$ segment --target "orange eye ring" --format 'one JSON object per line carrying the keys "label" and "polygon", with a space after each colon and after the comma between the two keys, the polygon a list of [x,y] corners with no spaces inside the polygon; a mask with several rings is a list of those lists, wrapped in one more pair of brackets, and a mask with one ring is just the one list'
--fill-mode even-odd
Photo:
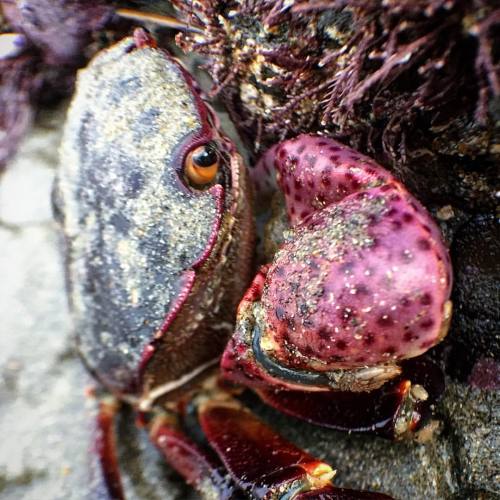
{"label": "orange eye ring", "polygon": [[184,172],[189,182],[195,185],[202,186],[213,182],[217,175],[219,168],[219,156],[216,147],[213,143],[206,143],[208,144],[201,145],[190,151],[186,157],[184,167]]}

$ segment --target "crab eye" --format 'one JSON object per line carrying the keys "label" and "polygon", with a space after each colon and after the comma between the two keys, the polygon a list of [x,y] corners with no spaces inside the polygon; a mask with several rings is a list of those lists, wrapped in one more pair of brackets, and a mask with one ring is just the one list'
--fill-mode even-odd
{"label": "crab eye", "polygon": [[187,179],[194,185],[202,186],[211,183],[215,178],[218,172],[219,166],[219,154],[216,145],[210,141],[209,143],[199,146],[189,152],[185,159],[184,170]]}

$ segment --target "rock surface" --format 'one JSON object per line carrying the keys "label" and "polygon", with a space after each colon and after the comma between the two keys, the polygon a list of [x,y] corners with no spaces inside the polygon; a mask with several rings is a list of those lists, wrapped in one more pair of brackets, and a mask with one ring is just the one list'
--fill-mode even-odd
{"label": "rock surface", "polygon": [[[44,113],[0,180],[0,314],[2,319],[0,330],[0,426],[2,441],[0,452],[0,499],[67,499],[96,498],[95,487],[88,475],[92,401],[84,396],[86,387],[91,384],[74,353],[65,296],[62,268],[50,206],[50,190],[57,163],[57,150],[64,110]],[[346,435],[314,427],[278,414],[249,397],[249,403],[264,418],[291,440],[330,463],[338,470],[336,485],[384,491],[402,499],[500,498],[498,453],[499,415],[498,393],[473,389],[450,381],[445,399],[438,408],[442,431],[430,443],[392,443],[376,438]],[[118,428],[124,484],[130,499],[182,499],[197,498],[162,461],[143,433],[135,430],[132,416],[129,411],[121,418]]]}

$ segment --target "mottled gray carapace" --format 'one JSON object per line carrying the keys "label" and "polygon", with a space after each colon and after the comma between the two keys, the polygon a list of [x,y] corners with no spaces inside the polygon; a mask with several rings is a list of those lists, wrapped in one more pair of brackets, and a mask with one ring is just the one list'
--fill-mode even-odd
{"label": "mottled gray carapace", "polygon": [[133,383],[146,348],[161,329],[169,312],[173,310],[192,285],[195,267],[211,250],[224,206],[228,204],[230,177],[229,167],[223,170],[215,184],[207,189],[193,189],[183,180],[182,167],[185,153],[195,145],[211,139],[212,130],[207,118],[207,110],[193,89],[190,77],[165,52],[151,47],[136,48],[131,37],[97,56],[79,75],[76,95],[70,108],[61,150],[61,167],[55,190],[55,203],[63,224],[69,294],[80,351],[89,368],[110,388],[118,391],[127,390]]}

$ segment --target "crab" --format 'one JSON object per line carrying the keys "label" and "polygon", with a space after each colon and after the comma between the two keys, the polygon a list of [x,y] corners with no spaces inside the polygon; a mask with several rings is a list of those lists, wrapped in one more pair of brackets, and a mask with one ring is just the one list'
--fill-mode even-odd
{"label": "crab", "polygon": [[332,486],[333,468],[283,439],[242,405],[240,385],[252,388],[265,402],[286,413],[326,427],[399,438],[413,434],[424,425],[432,403],[443,389],[439,369],[421,355],[446,335],[451,313],[451,265],[439,230],[424,207],[388,172],[369,158],[328,137],[303,135],[272,147],[252,171],[256,195],[274,192],[276,211],[266,231],[278,235],[275,256],[252,277],[255,232],[251,178],[232,141],[221,130],[219,120],[190,74],[142,28],[99,54],[79,74],[76,94],[70,107],[61,148],[61,165],[52,197],[64,244],[68,295],[80,354],[88,369],[113,398],[101,399],[95,448],[102,468],[103,486],[110,498],[124,498],[114,444],[113,421],[119,400],[131,405],[168,463],[206,498],[390,498],[383,494],[342,489]]}

